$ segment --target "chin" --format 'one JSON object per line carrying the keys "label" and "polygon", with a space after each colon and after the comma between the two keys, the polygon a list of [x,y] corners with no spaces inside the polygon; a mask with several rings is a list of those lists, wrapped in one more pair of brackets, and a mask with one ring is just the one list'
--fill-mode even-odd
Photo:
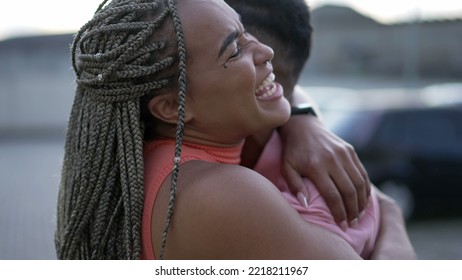
{"label": "chin", "polygon": [[278,127],[284,125],[290,118],[290,113],[289,113],[283,117],[281,121],[277,126]]}
{"label": "chin", "polygon": [[284,120],[282,124],[286,123],[289,119],[291,115],[291,109],[290,104],[285,98],[284,101],[285,101],[282,110],[281,108],[281,113],[282,117]]}
{"label": "chin", "polygon": [[289,119],[290,117],[290,106],[288,105],[286,106],[280,110],[278,111],[277,116],[274,116],[274,123],[275,123],[273,127],[274,128],[284,125]]}
{"label": "chin", "polygon": [[261,129],[273,129],[283,125],[289,120],[291,111],[289,102],[284,98],[280,98],[277,102],[273,102],[271,106],[267,106],[259,112],[260,116],[255,119],[259,119],[259,125],[261,125]]}

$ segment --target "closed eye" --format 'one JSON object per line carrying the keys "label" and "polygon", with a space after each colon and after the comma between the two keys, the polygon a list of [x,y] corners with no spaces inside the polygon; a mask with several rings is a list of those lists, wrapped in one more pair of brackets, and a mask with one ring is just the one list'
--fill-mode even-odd
{"label": "closed eye", "polygon": [[230,58],[231,59],[239,57],[242,52],[242,49],[239,45],[236,49],[236,50]]}
{"label": "closed eye", "polygon": [[246,32],[245,31],[242,35],[237,38],[238,40],[236,49],[232,56],[231,55],[230,59],[236,58],[240,56],[243,50],[246,46],[251,44],[253,42],[257,41],[255,37]]}

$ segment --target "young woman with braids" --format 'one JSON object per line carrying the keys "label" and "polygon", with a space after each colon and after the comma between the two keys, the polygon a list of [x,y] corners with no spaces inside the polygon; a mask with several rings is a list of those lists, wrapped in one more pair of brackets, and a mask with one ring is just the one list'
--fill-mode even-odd
{"label": "young woman with braids", "polygon": [[75,101],[71,113],[59,197],[56,242],[58,257],[62,259],[128,259],[151,258],[188,259],[244,259],[329,258],[354,259],[360,256],[340,237],[318,226],[305,222],[270,181],[250,169],[237,165],[244,138],[263,129],[269,129],[282,125],[290,116],[290,104],[284,99],[281,86],[274,82],[271,63],[273,51],[245,32],[237,14],[221,0],[114,0],[108,4],[103,3],[90,21],[76,35],[72,50],[77,86]]}

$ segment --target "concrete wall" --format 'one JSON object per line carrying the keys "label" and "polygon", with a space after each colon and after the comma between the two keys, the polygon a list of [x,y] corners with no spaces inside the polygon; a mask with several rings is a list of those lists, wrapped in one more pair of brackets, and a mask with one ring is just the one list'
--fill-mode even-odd
{"label": "concrete wall", "polygon": [[439,21],[383,25],[361,15],[348,8],[332,6],[325,6],[312,11],[313,39],[312,56],[306,68],[306,75],[375,76],[383,76],[393,78],[404,78],[409,79],[446,78],[462,80],[462,20]]}

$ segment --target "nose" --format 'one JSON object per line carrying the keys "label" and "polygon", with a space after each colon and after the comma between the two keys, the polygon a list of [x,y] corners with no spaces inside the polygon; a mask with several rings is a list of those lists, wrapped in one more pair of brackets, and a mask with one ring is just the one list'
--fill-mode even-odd
{"label": "nose", "polygon": [[268,46],[257,41],[256,49],[254,53],[254,59],[255,65],[259,65],[267,62],[272,60],[274,56],[274,52],[272,48]]}

